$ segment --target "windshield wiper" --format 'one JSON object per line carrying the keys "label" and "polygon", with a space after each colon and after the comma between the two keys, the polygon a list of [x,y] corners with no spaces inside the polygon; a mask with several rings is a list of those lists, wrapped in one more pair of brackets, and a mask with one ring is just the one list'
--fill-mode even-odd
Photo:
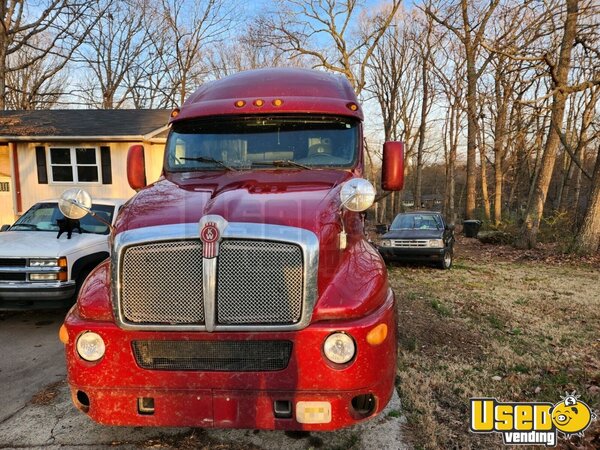
{"label": "windshield wiper", "polygon": [[196,157],[182,157],[178,159],[187,160],[208,163],[213,163],[218,165],[226,169],[227,170],[233,171],[237,171],[238,170],[234,168],[224,163],[224,162],[211,157],[203,157],[200,156]]}
{"label": "windshield wiper", "polygon": [[291,160],[275,160],[273,161],[256,161],[251,164],[256,165],[268,165],[278,167],[296,167],[308,170],[312,170],[312,168],[308,166],[302,164]]}

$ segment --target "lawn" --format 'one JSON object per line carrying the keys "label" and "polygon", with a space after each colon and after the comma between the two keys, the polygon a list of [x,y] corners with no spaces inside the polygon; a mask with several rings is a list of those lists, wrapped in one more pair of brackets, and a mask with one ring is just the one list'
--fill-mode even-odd
{"label": "lawn", "polygon": [[[398,299],[399,334],[398,389],[407,419],[406,432],[415,448],[431,449],[446,448],[503,448],[501,436],[494,434],[476,435],[469,432],[469,398],[474,397],[494,397],[501,401],[545,401],[556,403],[566,391],[576,390],[583,401],[597,411],[600,407],[600,268],[597,258],[583,260],[557,256],[550,250],[519,252],[510,248],[484,245],[475,240],[461,238],[457,244],[454,267],[448,272],[428,267],[394,265],[389,267],[390,279]],[[574,437],[570,442],[560,441],[562,448],[600,448],[600,420],[596,420],[582,439]]]}

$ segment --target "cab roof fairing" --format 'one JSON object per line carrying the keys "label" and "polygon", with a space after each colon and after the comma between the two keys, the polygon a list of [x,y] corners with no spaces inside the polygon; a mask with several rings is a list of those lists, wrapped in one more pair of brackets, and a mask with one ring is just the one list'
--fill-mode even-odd
{"label": "cab roof fairing", "polygon": [[[266,114],[321,114],[353,117],[363,122],[363,113],[353,90],[345,77],[315,70],[274,68],[245,71],[202,85],[186,100],[177,116],[171,118],[170,123],[187,119],[211,116]],[[246,102],[244,106],[238,108],[234,103],[240,99]],[[272,105],[275,99],[283,99],[283,104],[279,106]],[[347,107],[352,102],[359,108],[354,112]],[[257,99],[263,100],[264,104],[259,107],[252,103]]]}

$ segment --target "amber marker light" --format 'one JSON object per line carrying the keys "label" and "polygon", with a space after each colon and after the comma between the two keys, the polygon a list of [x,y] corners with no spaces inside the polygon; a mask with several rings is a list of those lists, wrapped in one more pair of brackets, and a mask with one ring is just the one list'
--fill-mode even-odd
{"label": "amber marker light", "polygon": [[262,107],[264,104],[264,100],[260,99],[257,99],[253,102],[254,106],[258,107]]}
{"label": "amber marker light", "polygon": [[273,106],[278,107],[283,105],[283,100],[278,98],[273,100],[272,103]]}
{"label": "amber marker light", "polygon": [[352,111],[357,111],[358,109],[358,105],[354,103],[349,103],[345,106]]}
{"label": "amber marker light", "polygon": [[370,331],[367,335],[367,342],[371,345],[375,346],[379,345],[384,342],[387,336],[388,329],[387,325],[382,323],[378,325]]}
{"label": "amber marker light", "polygon": [[170,115],[171,118],[175,118],[179,115],[180,111],[180,109],[178,108],[174,108],[176,109],[173,109]]}
{"label": "amber marker light", "polygon": [[65,345],[67,345],[69,341],[69,338],[67,330],[65,324],[61,325],[59,332],[59,340]]}
{"label": "amber marker light", "polygon": [[235,107],[240,108],[246,105],[246,102],[243,100],[237,100],[234,104]]}
{"label": "amber marker light", "polygon": [[67,258],[65,257],[60,257],[58,260],[58,267],[65,268],[67,267]]}

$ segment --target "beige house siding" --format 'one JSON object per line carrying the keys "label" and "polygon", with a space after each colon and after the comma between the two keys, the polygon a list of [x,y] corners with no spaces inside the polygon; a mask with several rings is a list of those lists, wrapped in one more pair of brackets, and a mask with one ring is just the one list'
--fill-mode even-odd
{"label": "beige house siding", "polygon": [[[72,141],[70,142],[17,142],[17,149],[21,186],[22,212],[13,211],[15,214],[22,213],[41,200],[58,198],[64,190],[74,187],[81,187],[87,190],[93,198],[129,198],[135,193],[129,186],[127,180],[126,165],[128,148],[135,142],[98,142]],[[111,150],[112,184],[92,183],[53,183],[48,176],[48,184],[39,184],[38,181],[35,148],[39,146],[50,147],[94,147],[109,146]],[[164,149],[164,144],[146,143],[145,147],[147,179],[149,183],[155,181],[160,175],[162,168]],[[46,167],[50,176],[50,161],[47,156]]]}

